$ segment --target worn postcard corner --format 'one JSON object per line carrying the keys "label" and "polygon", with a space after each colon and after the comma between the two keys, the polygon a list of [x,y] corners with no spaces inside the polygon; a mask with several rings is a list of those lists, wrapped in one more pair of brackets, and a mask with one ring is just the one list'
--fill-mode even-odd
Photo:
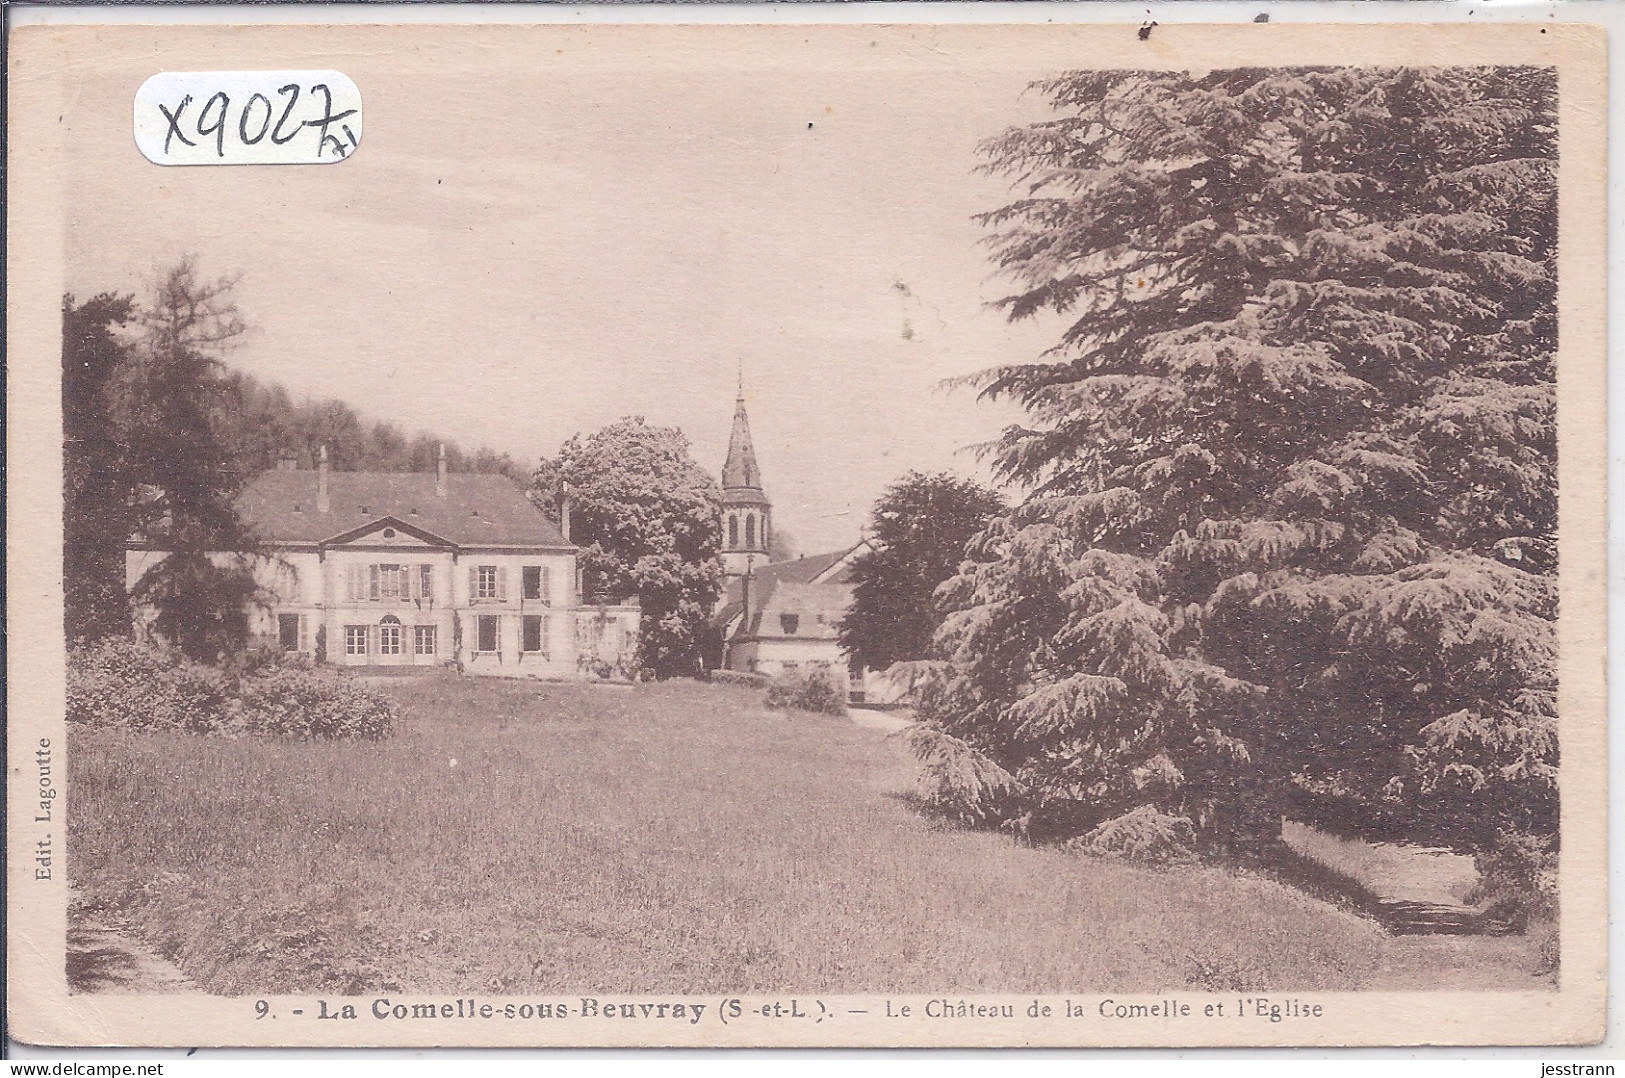
{"label": "worn postcard corner", "polygon": [[1601,1039],[1606,961],[1603,477],[1605,54],[1600,30],[1566,24],[1173,25],[1061,22],[1039,25],[45,25],[11,36],[7,254],[8,1022],[18,1040],[64,1045],[929,1046],[1567,1044]]}

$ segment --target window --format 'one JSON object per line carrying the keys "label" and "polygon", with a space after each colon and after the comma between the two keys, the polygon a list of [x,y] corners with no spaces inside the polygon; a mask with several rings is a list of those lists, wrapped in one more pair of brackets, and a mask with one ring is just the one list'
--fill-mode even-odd
{"label": "window", "polygon": [[504,590],[503,574],[498,566],[487,565],[471,566],[471,599],[478,601],[483,600],[488,601],[502,599]]}
{"label": "window", "polygon": [[800,667],[800,663],[796,661],[786,661],[781,663],[782,671],[789,673],[794,673],[799,671]]}
{"label": "window", "polygon": [[414,650],[416,655],[436,655],[436,627],[431,625],[427,626],[420,625],[414,628]]}
{"label": "window", "polygon": [[796,634],[799,627],[799,615],[786,613],[781,615],[779,619],[782,631],[786,635],[792,636]]}
{"label": "window", "polygon": [[739,544],[739,535],[738,518],[734,515],[730,515],[729,519],[728,534],[728,546],[731,548],[737,548]]}
{"label": "window", "polygon": [[300,650],[300,617],[296,614],[279,614],[278,619],[278,637],[280,649],[285,652],[292,652]]}
{"label": "window", "polygon": [[402,626],[398,622],[394,623],[384,623],[379,626],[379,653],[383,655],[400,655],[402,651]]}
{"label": "window", "polygon": [[756,521],[755,514],[747,514],[745,526],[745,544],[747,548],[754,548],[756,545]]}
{"label": "window", "polygon": [[496,653],[499,649],[499,618],[494,615],[482,615],[477,617],[477,651],[485,653]]}
{"label": "window", "polygon": [[433,567],[427,563],[419,566],[418,598],[433,601]]}
{"label": "window", "polygon": [[521,650],[526,653],[545,653],[547,649],[545,645],[546,638],[544,617],[539,615],[528,615],[522,618],[522,645]]}
{"label": "window", "polygon": [[540,600],[544,602],[550,602],[550,568],[546,566],[525,566],[522,570],[522,597],[527,600]]}
{"label": "window", "polygon": [[399,564],[375,564],[370,567],[370,596],[373,600],[394,601],[410,598],[407,570]]}
{"label": "window", "polygon": [[345,654],[350,655],[366,655],[368,651],[368,627],[363,625],[347,625],[344,630],[345,636]]}

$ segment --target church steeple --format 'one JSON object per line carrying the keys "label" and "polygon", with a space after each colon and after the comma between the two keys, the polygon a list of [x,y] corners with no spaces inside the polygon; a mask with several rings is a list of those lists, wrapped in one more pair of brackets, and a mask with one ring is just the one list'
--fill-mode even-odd
{"label": "church steeple", "polygon": [[753,447],[743,391],[741,383],[734,416],[727,457],[723,468],[722,483],[724,489],[746,489],[761,490],[760,473]]}
{"label": "church steeple", "polygon": [[722,472],[723,531],[722,540],[722,559],[725,573],[730,576],[745,576],[754,566],[766,563],[770,523],[770,504],[763,489],[750,431],[741,375],[727,457]]}

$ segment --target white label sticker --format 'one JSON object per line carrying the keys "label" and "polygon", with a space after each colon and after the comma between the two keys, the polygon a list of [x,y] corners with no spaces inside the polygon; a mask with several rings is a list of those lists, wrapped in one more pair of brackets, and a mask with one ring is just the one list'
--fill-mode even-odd
{"label": "white label sticker", "polygon": [[149,77],[137,91],[134,102],[134,131],[137,144],[146,159],[161,165],[330,164],[344,160],[358,149],[362,134],[362,103],[359,89],[350,78],[336,71],[282,71],[163,72]]}

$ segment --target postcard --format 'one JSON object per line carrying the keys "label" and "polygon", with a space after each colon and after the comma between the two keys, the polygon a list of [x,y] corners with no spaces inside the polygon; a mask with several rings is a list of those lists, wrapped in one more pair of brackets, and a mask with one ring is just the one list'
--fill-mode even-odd
{"label": "postcard", "polygon": [[26,24],[10,35],[7,288],[8,1022],[19,1041],[78,1046],[1106,1046],[1576,1044],[1602,1037],[1606,980],[1604,33],[1576,23],[1140,25],[1106,22],[352,24],[314,21],[309,24]]}

